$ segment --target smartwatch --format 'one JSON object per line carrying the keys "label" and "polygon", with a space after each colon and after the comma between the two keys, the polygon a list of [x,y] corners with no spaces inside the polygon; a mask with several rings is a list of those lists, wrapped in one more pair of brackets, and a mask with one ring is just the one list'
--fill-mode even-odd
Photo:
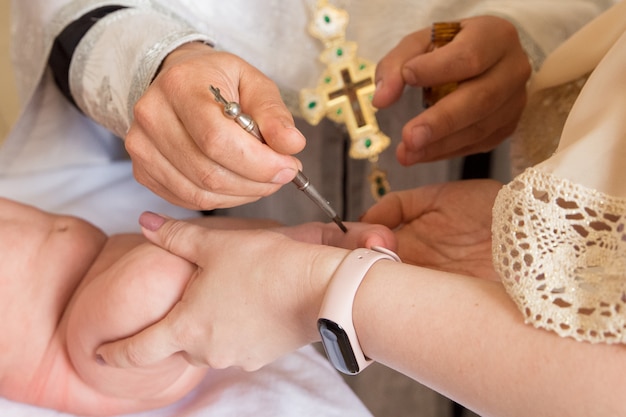
{"label": "smartwatch", "polygon": [[336,369],[343,373],[350,375],[358,374],[373,361],[365,356],[361,348],[353,325],[352,312],[353,304],[356,293],[364,277],[372,265],[379,260],[385,259],[400,262],[399,257],[392,251],[379,247],[372,247],[372,249],[360,248],[352,251],[341,263],[331,279],[322,304],[317,323],[323,346],[329,360]]}

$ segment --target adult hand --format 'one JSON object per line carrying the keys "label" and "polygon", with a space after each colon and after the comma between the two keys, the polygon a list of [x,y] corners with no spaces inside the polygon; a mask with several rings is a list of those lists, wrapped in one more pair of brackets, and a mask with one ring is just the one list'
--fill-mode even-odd
{"label": "adult hand", "polygon": [[504,19],[492,16],[483,16],[462,20],[461,29],[452,42],[427,54],[430,41],[430,28],[413,33],[407,36],[378,63],[376,76],[377,90],[372,103],[379,108],[387,107],[399,98],[406,84],[414,87],[435,86],[451,82],[459,82],[459,88],[405,124],[402,134],[402,141],[397,149],[397,159],[404,165],[437,160],[491,150],[514,131],[526,101],[526,83],[531,73],[529,60],[521,45],[515,27]]}
{"label": "adult hand", "polygon": [[[251,65],[234,55],[216,51],[202,43],[189,43],[178,48],[166,58],[157,76],[134,108],[134,119],[125,140],[126,147],[133,161],[134,174],[137,180],[157,194],[177,205],[193,209],[209,209],[235,206],[250,202],[273,193],[294,178],[301,164],[292,154],[302,151],[306,140],[295,127],[292,116],[282,101],[277,86]],[[210,85],[219,88],[226,101],[239,101],[243,111],[255,119],[267,144],[263,144],[223,114],[223,109],[209,89]]]}
{"label": "adult hand", "polygon": [[309,243],[326,245],[350,249],[362,248],[363,247],[370,248],[374,246],[380,246],[395,251],[397,250],[397,241],[395,236],[389,228],[374,224],[345,222],[349,232],[345,233],[334,223],[325,223],[313,222],[294,226],[274,228],[274,230],[296,240]]}
{"label": "adult hand", "polygon": [[307,240],[352,246],[362,243],[370,243],[395,249],[395,238],[392,232],[383,226],[348,223],[349,232],[344,234],[333,224],[313,224],[279,229],[280,233],[268,230],[216,230],[182,221],[166,220],[152,213],[144,213],[140,220],[145,236],[156,244],[196,265],[198,270],[191,279],[181,299],[163,319],[133,336],[100,347],[97,352],[110,366],[125,367],[146,366],[168,357],[176,352],[182,352],[190,363],[218,368],[236,366],[248,370],[254,370],[296,349],[319,339],[316,326],[316,320],[328,281],[347,252],[336,247],[300,242],[289,237],[307,235]]}
{"label": "adult hand", "polygon": [[382,224],[395,230],[398,241],[398,254],[403,262],[444,271],[498,280],[492,261],[491,231],[492,209],[495,198],[502,184],[492,180],[468,180],[430,185],[419,188],[389,193],[367,211],[361,221]]}

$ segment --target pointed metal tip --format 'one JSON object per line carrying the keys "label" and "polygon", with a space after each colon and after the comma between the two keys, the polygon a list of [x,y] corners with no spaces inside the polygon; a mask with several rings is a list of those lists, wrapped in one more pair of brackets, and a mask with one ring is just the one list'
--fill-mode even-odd
{"label": "pointed metal tip", "polygon": [[343,223],[339,216],[335,216],[333,219],[333,220],[344,233],[347,233],[348,231],[346,227]]}

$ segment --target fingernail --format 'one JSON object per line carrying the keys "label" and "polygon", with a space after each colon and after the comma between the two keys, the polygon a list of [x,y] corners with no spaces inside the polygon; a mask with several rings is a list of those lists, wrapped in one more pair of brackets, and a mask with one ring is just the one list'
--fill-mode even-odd
{"label": "fingernail", "polygon": [[165,218],[155,213],[151,212],[145,212],[141,214],[139,220],[139,224],[144,228],[151,231],[156,231],[166,222]]}
{"label": "fingernail", "polygon": [[417,151],[423,148],[430,142],[432,135],[431,129],[423,125],[420,125],[413,128],[411,132],[410,144],[412,149],[410,150],[413,152]]}
{"label": "fingernail", "polygon": [[287,168],[282,170],[273,178],[271,182],[275,184],[285,184],[291,181],[292,181],[296,174],[296,171],[292,169]]}
{"label": "fingernail", "polygon": [[96,354],[96,363],[99,365],[103,366],[107,366],[107,364],[102,355],[98,354]]}

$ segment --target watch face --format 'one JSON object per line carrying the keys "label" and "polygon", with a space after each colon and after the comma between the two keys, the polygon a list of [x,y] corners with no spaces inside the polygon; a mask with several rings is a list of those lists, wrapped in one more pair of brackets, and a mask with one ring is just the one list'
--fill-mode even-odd
{"label": "watch face", "polygon": [[360,369],[348,337],[345,331],[336,323],[327,319],[320,318],[318,321],[318,328],[322,339],[322,343],[329,359],[335,368],[346,374],[353,375],[359,373]]}

